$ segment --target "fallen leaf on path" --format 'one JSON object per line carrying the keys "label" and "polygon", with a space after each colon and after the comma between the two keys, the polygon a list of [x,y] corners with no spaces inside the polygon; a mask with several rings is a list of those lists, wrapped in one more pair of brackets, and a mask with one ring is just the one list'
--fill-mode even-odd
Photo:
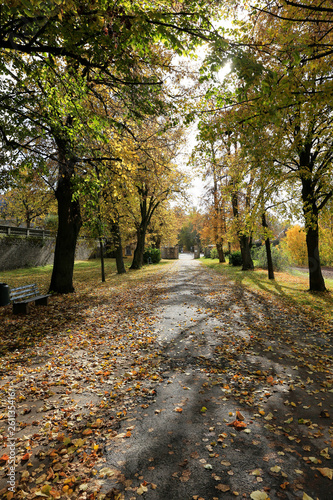
{"label": "fallen leaf on path", "polygon": [[313,498],[308,495],[304,492],[303,491],[303,495],[302,500],[313,500]]}
{"label": "fallen leaf on path", "polygon": [[327,468],[317,468],[318,471],[325,477],[329,478],[331,481],[333,477],[333,469]]}
{"label": "fallen leaf on path", "polygon": [[233,426],[235,429],[240,430],[241,430],[247,427],[247,424],[244,422],[238,420],[234,420],[233,422],[226,424],[229,426]]}
{"label": "fallen leaf on path", "polygon": [[244,416],[240,413],[241,412],[237,410],[236,413],[236,419],[240,421],[244,421],[245,420]]}
{"label": "fallen leaf on path", "polygon": [[224,492],[230,491],[230,486],[226,485],[221,483],[214,487],[218,490]]}
{"label": "fallen leaf on path", "polygon": [[250,498],[253,500],[268,500],[269,498],[267,494],[265,492],[257,490],[251,493]]}
{"label": "fallen leaf on path", "polygon": [[140,487],[138,488],[136,492],[138,495],[142,495],[148,491],[148,487],[143,484],[145,483],[141,483]]}

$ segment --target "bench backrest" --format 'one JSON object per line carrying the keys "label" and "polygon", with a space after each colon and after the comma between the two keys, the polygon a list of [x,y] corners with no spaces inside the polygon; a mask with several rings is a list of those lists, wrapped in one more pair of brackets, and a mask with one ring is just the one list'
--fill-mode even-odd
{"label": "bench backrest", "polygon": [[13,288],[10,291],[10,300],[14,301],[31,297],[38,295],[38,291],[37,284],[29,284],[31,285],[26,285],[21,287]]}

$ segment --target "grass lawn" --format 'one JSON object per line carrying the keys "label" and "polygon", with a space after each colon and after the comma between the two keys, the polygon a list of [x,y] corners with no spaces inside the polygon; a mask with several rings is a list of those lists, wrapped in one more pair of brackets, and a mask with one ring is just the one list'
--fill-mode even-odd
{"label": "grass lawn", "polygon": [[[161,260],[159,264],[149,265],[145,265],[142,269],[134,271],[129,270],[131,259],[124,259],[127,273],[119,276],[116,271],[116,266],[115,259],[105,259],[105,267],[106,283],[101,283],[101,267],[99,259],[84,261],[75,261],[73,282],[76,291],[82,291],[90,287],[126,286],[130,284],[134,281],[137,282],[144,279],[151,274],[168,267],[172,261]],[[6,283],[11,287],[16,287],[36,282],[41,292],[47,292],[50,283],[53,265],[48,265],[41,267],[24,268],[0,272],[0,281]]]}
{"label": "grass lawn", "polygon": [[297,271],[275,272],[275,280],[269,280],[267,276],[267,271],[256,267],[254,271],[242,271],[240,267],[230,266],[228,263],[220,264],[217,259],[200,258],[202,264],[212,269],[225,275],[227,278],[261,293],[275,295],[291,304],[297,305],[318,317],[318,314],[325,320],[333,322],[333,279],[324,279],[328,292],[308,292],[309,286],[308,275]]}

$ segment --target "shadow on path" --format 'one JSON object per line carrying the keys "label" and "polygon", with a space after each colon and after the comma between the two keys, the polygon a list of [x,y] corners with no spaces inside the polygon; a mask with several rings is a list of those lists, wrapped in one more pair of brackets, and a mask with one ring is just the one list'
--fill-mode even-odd
{"label": "shadow on path", "polygon": [[[261,498],[280,499],[303,498],[304,491],[312,499],[331,500],[330,481],[323,471],[331,468],[333,399],[332,392],[332,346],[327,332],[320,332],[306,316],[296,316],[293,311],[274,298],[270,299],[249,291],[200,266],[196,261],[183,258],[156,288],[162,293],[156,328],[160,360],[159,373],[163,382],[156,383],[154,404],[138,406],[128,413],[119,435],[107,445],[106,466],[115,471],[112,478],[104,479],[102,490],[109,498],[123,498],[130,500],[141,497],[153,500],[173,500],[250,498],[251,492],[262,491]],[[236,430],[242,421],[242,430]]]}

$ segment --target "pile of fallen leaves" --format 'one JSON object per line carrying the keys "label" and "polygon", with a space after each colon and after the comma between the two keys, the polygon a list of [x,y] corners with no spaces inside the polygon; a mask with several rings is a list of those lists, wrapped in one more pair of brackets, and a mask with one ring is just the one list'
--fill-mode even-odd
{"label": "pile of fallen leaves", "polygon": [[[147,405],[154,397],[154,387],[160,379],[158,368],[158,353],[153,350],[155,338],[151,330],[155,320],[154,307],[156,300],[154,286],[161,274],[152,272],[143,280],[129,280],[121,286],[87,284],[79,286],[75,294],[51,297],[48,307],[32,307],[27,316],[13,316],[10,305],[2,311],[1,348],[1,392],[0,425],[2,450],[0,454],[0,495],[8,500],[12,498],[35,498],[39,497],[56,498],[73,494],[85,498],[95,498],[96,488],[94,481],[98,464],[102,464],[104,441],[117,435],[120,440],[131,436],[131,428],[121,437],[117,432],[120,421],[126,418],[127,411],[135,404]],[[7,394],[15,390],[16,408],[16,493],[7,490],[7,476],[9,468],[9,454],[6,449],[8,420],[7,415]]]}

